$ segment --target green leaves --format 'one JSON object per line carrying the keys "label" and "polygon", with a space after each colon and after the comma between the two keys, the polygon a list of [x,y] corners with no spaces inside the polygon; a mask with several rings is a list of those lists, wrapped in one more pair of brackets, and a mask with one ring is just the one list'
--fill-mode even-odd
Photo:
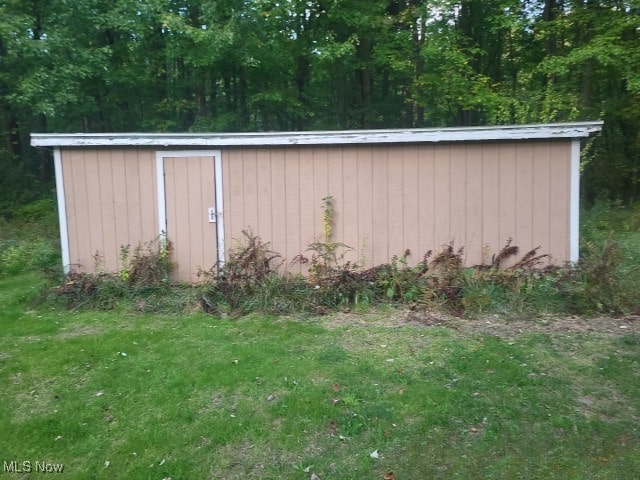
{"label": "green leaves", "polygon": [[37,0],[6,0],[0,7],[0,131],[17,131],[18,143],[7,134],[0,138],[0,150],[29,163],[28,133],[33,130],[96,131],[282,130],[417,127],[517,123],[605,118],[606,147],[596,148],[591,165],[602,166],[615,160],[622,167],[604,175],[593,175],[597,188],[587,184],[587,191],[614,190],[616,182],[627,182],[621,194],[627,199],[640,194],[638,182],[623,172],[636,171],[640,149],[630,132],[638,130],[640,84],[639,13],[634,1],[595,2],[542,0],[462,0],[399,1],[395,0],[251,0],[208,1],[140,0]]}

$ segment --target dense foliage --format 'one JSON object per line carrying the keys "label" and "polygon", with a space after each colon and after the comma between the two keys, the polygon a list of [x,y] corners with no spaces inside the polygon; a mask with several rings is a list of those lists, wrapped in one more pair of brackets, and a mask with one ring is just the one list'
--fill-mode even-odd
{"label": "dense foliage", "polygon": [[605,132],[592,146],[585,159],[586,192],[591,199],[600,193],[631,201],[640,194],[640,2],[634,0],[141,0],[4,0],[0,2],[0,192],[0,214],[8,214],[15,206],[42,196],[51,186],[51,162],[47,152],[29,148],[29,134],[34,131],[77,132],[126,131],[244,131],[419,127],[605,119]]}

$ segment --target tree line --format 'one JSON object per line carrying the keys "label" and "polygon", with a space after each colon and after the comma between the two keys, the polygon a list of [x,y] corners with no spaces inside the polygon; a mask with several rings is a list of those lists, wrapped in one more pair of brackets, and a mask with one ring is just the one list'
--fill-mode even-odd
{"label": "tree line", "polygon": [[584,193],[590,201],[600,194],[634,202],[640,193],[640,0],[41,0],[0,0],[0,192],[0,210],[4,211],[51,191],[52,166],[48,153],[29,148],[30,132],[232,131],[313,130],[463,126],[605,119],[604,133],[592,143],[584,159]]}

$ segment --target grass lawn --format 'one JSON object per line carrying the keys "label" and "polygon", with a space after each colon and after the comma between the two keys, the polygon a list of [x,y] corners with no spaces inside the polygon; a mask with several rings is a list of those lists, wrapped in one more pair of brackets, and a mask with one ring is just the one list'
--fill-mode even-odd
{"label": "grass lawn", "polygon": [[42,478],[35,470],[44,463],[64,465],[63,478],[93,479],[282,479],[381,479],[481,478],[640,479],[640,320],[601,321],[592,329],[552,321],[546,326],[538,322],[500,323],[494,332],[487,321],[445,321],[440,327],[414,313],[412,323],[393,310],[310,319],[253,317],[230,320],[199,314],[176,316],[137,315],[114,312],[74,312],[52,309],[31,310],[26,300],[42,281],[36,273],[0,279],[0,405],[0,475],[9,478]]}

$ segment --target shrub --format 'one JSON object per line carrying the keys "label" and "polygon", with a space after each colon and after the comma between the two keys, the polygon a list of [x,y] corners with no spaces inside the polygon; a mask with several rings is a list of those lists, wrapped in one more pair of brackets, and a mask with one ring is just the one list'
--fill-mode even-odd
{"label": "shrub", "polygon": [[[601,313],[619,315],[627,313],[638,308],[638,284],[631,281],[631,276],[625,273],[624,263],[625,257],[618,243],[611,238],[602,243],[588,242],[583,245],[583,256],[575,267],[565,269],[558,278],[557,287],[564,297],[566,304],[566,310],[571,313],[582,314]],[[631,269],[638,270],[638,265],[630,265]]]}
{"label": "shrub", "polygon": [[268,243],[263,242],[249,231],[243,231],[244,242],[229,251],[228,259],[222,267],[217,266],[212,271],[200,273],[208,281],[203,288],[202,304],[205,311],[217,313],[227,313],[231,312],[244,313],[256,310],[269,311],[272,307],[276,310],[283,310],[276,313],[286,313],[290,307],[290,301],[283,301],[289,292],[299,293],[295,286],[295,282],[289,283],[286,277],[280,274],[278,270],[282,264],[280,255],[271,251]]}
{"label": "shrub", "polygon": [[118,274],[121,279],[131,285],[157,285],[169,282],[169,276],[174,265],[170,258],[172,246],[171,242],[162,235],[152,241],[138,244],[133,251],[133,253],[130,252],[130,246],[121,246],[120,255],[121,269]]}
{"label": "shrub", "polygon": [[176,290],[170,288],[168,280],[173,264],[170,259],[171,245],[169,241],[160,237],[152,241],[139,244],[131,253],[129,246],[121,246],[121,270],[116,273],[101,272],[99,267],[101,262],[99,252],[94,256],[98,272],[92,273],[77,272],[73,271],[66,275],[61,285],[53,289],[54,296],[64,300],[69,309],[84,309],[82,308],[109,310],[128,302],[135,310],[149,312],[170,311],[174,313],[188,309],[197,302],[195,295],[179,297],[175,295]]}
{"label": "shrub", "polygon": [[51,243],[43,238],[37,238],[30,240],[23,240],[11,245],[4,249],[0,255],[0,272],[11,274],[15,274],[23,272],[51,267],[58,258],[58,252]]}

